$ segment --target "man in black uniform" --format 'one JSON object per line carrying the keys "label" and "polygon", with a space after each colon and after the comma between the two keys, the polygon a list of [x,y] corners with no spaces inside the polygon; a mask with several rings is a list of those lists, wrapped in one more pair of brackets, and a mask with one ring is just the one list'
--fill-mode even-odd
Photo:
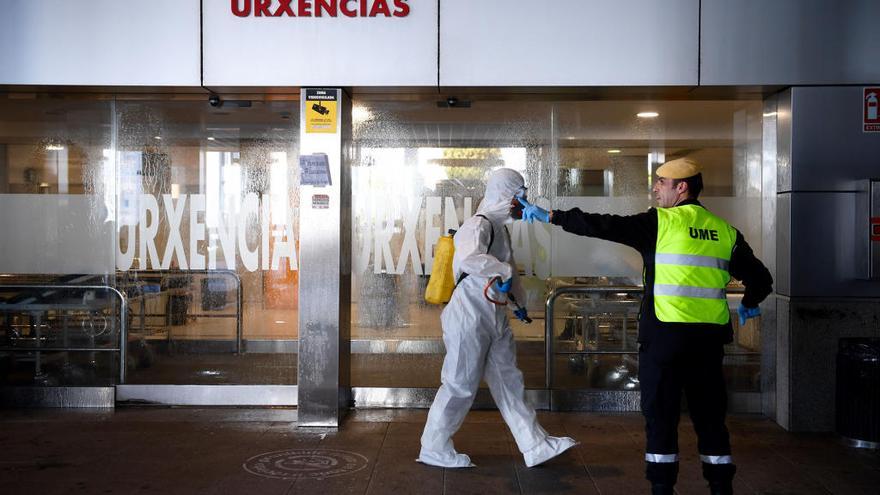
{"label": "man in black uniform", "polygon": [[772,278],[768,270],[755,256],[740,232],[704,208],[697,199],[702,189],[701,167],[692,160],[685,158],[668,162],[657,169],[658,180],[652,189],[659,206],[643,213],[627,216],[585,213],[578,209],[546,211],[531,204],[524,203],[523,219],[530,222],[537,220],[561,226],[565,231],[625,244],[639,250],[644,260],[644,293],[639,316],[639,376],[641,387],[641,408],[646,421],[646,474],[654,494],[672,494],[678,473],[678,428],[681,395],[684,391],[695,430],[705,478],[712,494],[730,494],[736,469],[732,461],[728,431],[725,425],[727,402],[725,382],[722,374],[723,346],[732,341],[733,332],[729,317],[725,288],[731,276],[744,282],[745,293],[738,311],[740,322],[760,314],[758,306],[772,291]]}

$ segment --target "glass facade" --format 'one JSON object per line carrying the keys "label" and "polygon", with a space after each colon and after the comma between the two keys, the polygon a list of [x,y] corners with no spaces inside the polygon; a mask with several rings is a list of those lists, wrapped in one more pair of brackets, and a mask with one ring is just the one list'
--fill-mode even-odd
{"label": "glass facade", "polygon": [[[353,114],[356,157],[353,167],[354,236],[353,255],[352,383],[356,386],[395,387],[438,387],[443,354],[439,306],[425,304],[423,296],[437,238],[476,212],[489,170],[510,167],[524,174],[531,199],[544,207],[629,215],[650,208],[653,170],[665,161],[687,155],[705,164],[703,203],[738,227],[761,257],[761,101],[611,101],[567,102],[479,101],[463,108],[442,108],[434,102],[356,101]],[[518,358],[528,388],[543,388],[546,382],[544,350],[544,303],[553,289],[573,285],[595,286],[596,292],[561,296],[554,309],[555,361],[553,383],[557,388],[638,390],[636,344],[639,297],[636,289],[606,294],[601,288],[611,286],[633,287],[641,284],[641,257],[633,249],[601,240],[573,236],[556,227],[515,222],[509,228],[534,323],[511,322],[518,346]],[[737,341],[728,348],[729,379],[734,390],[759,391],[759,325],[737,329]],[[731,308],[737,307],[737,295],[731,295]]]}
{"label": "glass facade", "polygon": [[[201,97],[69,98],[32,97],[0,100],[0,293],[0,384],[92,385],[119,382],[118,348],[126,347],[125,382],[133,384],[296,384],[298,271],[299,231],[299,101],[275,95],[211,106]],[[651,207],[652,172],[666,160],[689,155],[705,165],[703,203],[741,229],[759,257],[764,256],[761,244],[761,194],[762,106],[760,100],[676,101],[551,101],[478,101],[461,108],[441,108],[435,101],[355,100],[352,115],[352,387],[438,387],[443,354],[439,306],[424,303],[436,240],[476,211],[489,170],[510,167],[525,175],[530,198],[545,207],[629,215]],[[554,306],[552,384],[559,389],[638,390],[636,345],[641,259],[633,249],[604,241],[569,235],[555,227],[515,222],[510,232],[534,323],[512,322],[527,388],[546,386],[544,303],[555,288],[586,285],[586,292],[560,296]],[[736,329],[736,341],[727,349],[728,379],[734,391],[760,391],[760,323]],[[129,338],[119,342],[123,325]]]}
{"label": "glass facade", "polygon": [[[96,372],[106,382],[118,375],[118,353],[83,351],[77,347],[119,347],[121,326],[127,327],[126,383],[177,384],[290,384],[296,381],[298,206],[298,101],[230,101],[213,108],[201,96],[195,102],[176,99],[58,99],[0,100],[0,221],[5,232],[2,249],[2,314],[5,327],[0,372],[4,383],[27,384],[37,361],[46,384],[93,384]],[[19,285],[71,286],[61,292]],[[125,298],[128,310],[122,313],[113,289]],[[89,302],[88,312],[73,307],[75,301]],[[58,350],[34,353],[34,346]]]}

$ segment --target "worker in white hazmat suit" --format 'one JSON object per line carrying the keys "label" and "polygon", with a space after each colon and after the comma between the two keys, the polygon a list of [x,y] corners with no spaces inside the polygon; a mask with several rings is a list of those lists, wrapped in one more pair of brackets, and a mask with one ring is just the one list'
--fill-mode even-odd
{"label": "worker in white hazmat suit", "polygon": [[514,338],[509,323],[506,307],[493,304],[484,295],[484,288],[494,277],[499,277],[503,283],[496,282],[489,291],[489,296],[498,301],[506,300],[504,292],[512,291],[517,301],[525,300],[515,267],[510,238],[506,225],[514,220],[510,215],[512,198],[525,193],[523,176],[511,169],[499,169],[490,174],[485,195],[476,215],[466,220],[454,237],[455,248],[453,272],[459,283],[441,317],[446,354],[441,373],[441,386],[430,409],[421,441],[421,449],[418,461],[429,465],[452,468],[474,467],[468,455],[456,452],[451,438],[461,425],[472,404],[480,382],[484,378],[499,409],[529,467],[541,464],[577,444],[572,438],[550,436],[537,422],[535,410],[524,402],[524,379],[516,364]]}

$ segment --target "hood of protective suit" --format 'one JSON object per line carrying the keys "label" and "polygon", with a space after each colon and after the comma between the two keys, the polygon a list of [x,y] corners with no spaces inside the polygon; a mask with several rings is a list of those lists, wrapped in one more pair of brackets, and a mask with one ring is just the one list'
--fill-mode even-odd
{"label": "hood of protective suit", "polygon": [[514,170],[506,168],[502,168],[492,172],[488,178],[485,195],[478,208],[477,213],[484,215],[493,222],[500,222],[505,223],[513,220],[510,216],[511,200],[524,186],[524,179],[519,173]]}

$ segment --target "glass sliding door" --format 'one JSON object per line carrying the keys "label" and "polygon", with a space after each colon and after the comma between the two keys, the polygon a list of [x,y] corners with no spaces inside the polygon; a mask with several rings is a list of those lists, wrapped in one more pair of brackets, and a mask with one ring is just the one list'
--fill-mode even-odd
{"label": "glass sliding door", "polygon": [[30,95],[26,97],[0,96],[0,270],[0,386],[57,386],[110,385],[118,381],[123,299],[113,290],[115,221],[112,213],[113,189],[106,184],[113,173],[113,101],[47,98]]}
{"label": "glass sliding door", "polygon": [[298,207],[298,118],[296,101],[248,101],[244,105],[228,102],[218,109],[203,102],[118,101],[116,106],[118,168],[115,176],[118,235],[117,267],[120,285],[130,298],[129,360],[132,368],[128,384],[294,384],[296,379]]}
{"label": "glass sliding door", "polygon": [[[113,97],[85,99],[71,95],[50,98],[0,99],[0,251],[0,385],[112,385],[124,380],[127,384],[222,385],[293,385],[296,381],[298,322],[298,249],[299,245],[298,100],[281,98],[229,101],[220,107],[212,107],[201,97]],[[120,370],[119,361],[124,351],[126,365]]]}
{"label": "glass sliding door", "polygon": [[[426,304],[423,297],[438,237],[477,211],[488,172],[499,167],[511,167],[525,175],[530,197],[544,207],[622,214],[641,212],[652,206],[652,173],[664,161],[688,155],[705,165],[703,203],[738,227],[761,257],[761,101],[474,101],[469,108],[440,108],[435,102],[355,101],[354,109],[352,347],[352,380],[354,387],[437,388],[443,355],[439,314],[443,307]],[[638,390],[637,325],[642,259],[634,250],[618,244],[568,234],[556,227],[515,222],[509,228],[533,323],[511,322],[527,388],[542,389],[547,382],[544,348],[544,303],[556,288],[576,285],[596,288],[594,293],[566,295],[557,300],[554,315],[554,387],[584,390]],[[727,376],[733,391],[759,391],[760,324],[736,329],[737,339],[728,349]],[[602,289],[614,286],[629,288],[619,294],[603,294]],[[731,307],[736,308],[738,295],[731,295]]]}

